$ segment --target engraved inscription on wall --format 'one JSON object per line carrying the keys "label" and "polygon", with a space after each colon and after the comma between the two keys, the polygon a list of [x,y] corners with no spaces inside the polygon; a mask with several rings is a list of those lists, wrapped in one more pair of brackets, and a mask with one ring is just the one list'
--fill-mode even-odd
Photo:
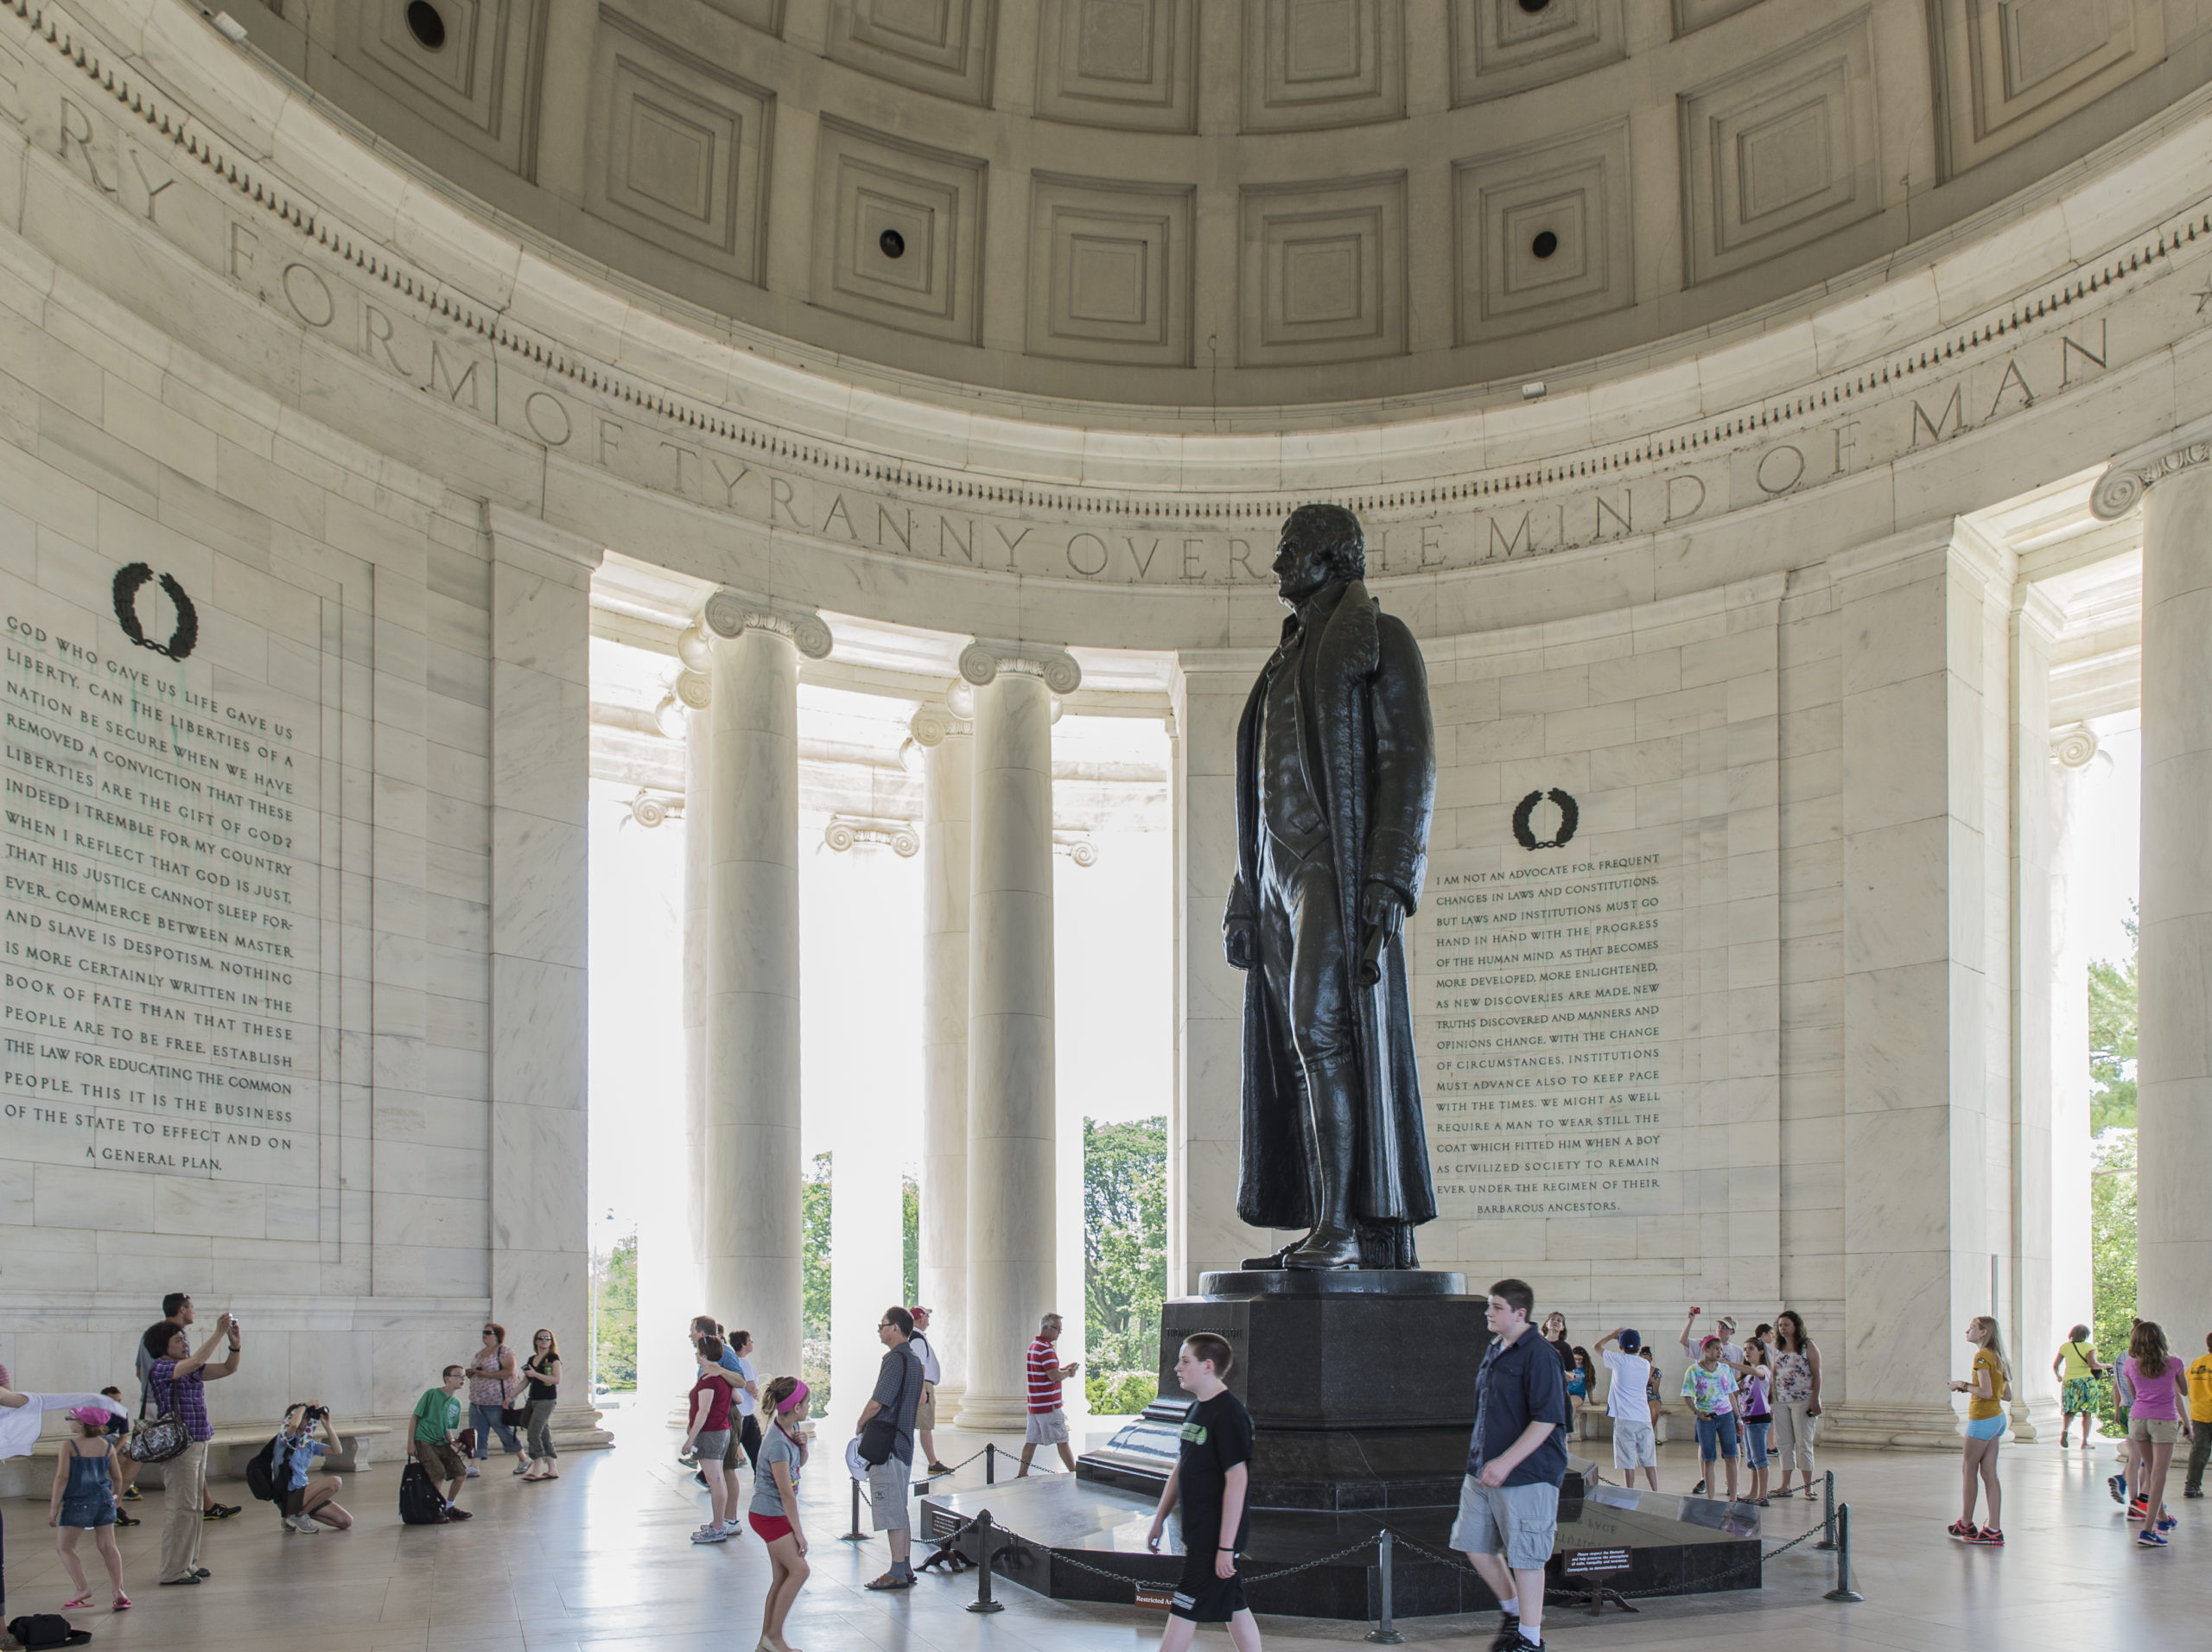
{"label": "engraved inscription on wall", "polygon": [[1537,806],[1536,851],[1510,842],[1500,848],[1442,852],[1433,857],[1422,911],[1410,930],[1409,973],[1439,1213],[1461,1218],[1651,1214],[1678,1210],[1681,1014],[1681,833],[1675,828],[1554,843],[1562,811]]}
{"label": "engraved inscription on wall", "polygon": [[147,643],[135,643],[115,617],[0,576],[4,608],[4,904],[0,924],[5,992],[0,1008],[0,1158],[117,1171],[315,1186],[319,1166],[320,659],[303,651],[286,658],[301,682],[279,689],[232,667],[242,646],[213,632],[236,623],[199,598],[197,653],[175,660],[156,646],[176,637],[176,607],[157,582],[118,592],[117,612],[138,620]]}

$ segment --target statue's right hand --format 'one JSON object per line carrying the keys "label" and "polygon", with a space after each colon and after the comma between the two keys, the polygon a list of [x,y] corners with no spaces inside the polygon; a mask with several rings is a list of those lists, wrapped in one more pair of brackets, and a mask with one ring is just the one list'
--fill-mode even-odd
{"label": "statue's right hand", "polygon": [[1232,920],[1224,925],[1224,944],[1225,960],[1232,969],[1249,971],[1257,963],[1256,925],[1248,920]]}

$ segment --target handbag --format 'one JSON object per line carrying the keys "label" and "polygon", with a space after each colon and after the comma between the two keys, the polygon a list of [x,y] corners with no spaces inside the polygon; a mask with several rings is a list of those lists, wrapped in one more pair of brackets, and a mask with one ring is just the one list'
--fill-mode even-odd
{"label": "handbag", "polygon": [[143,1418],[133,1423],[125,1451],[132,1459],[143,1464],[162,1464],[181,1456],[192,1443],[189,1433],[176,1413],[172,1409],[161,1411],[151,1421]]}
{"label": "handbag", "polygon": [[862,1461],[869,1466],[880,1466],[891,1458],[900,1430],[897,1423],[904,1410],[907,1382],[906,1368],[919,1369],[918,1356],[902,1363],[901,1380],[897,1399],[890,1408],[880,1410],[866,1426],[859,1439],[858,1452]]}
{"label": "handbag", "polygon": [[533,1402],[528,1398],[529,1382],[524,1372],[518,1372],[511,1383],[505,1385],[501,1419],[503,1425],[511,1429],[524,1427],[530,1421]]}

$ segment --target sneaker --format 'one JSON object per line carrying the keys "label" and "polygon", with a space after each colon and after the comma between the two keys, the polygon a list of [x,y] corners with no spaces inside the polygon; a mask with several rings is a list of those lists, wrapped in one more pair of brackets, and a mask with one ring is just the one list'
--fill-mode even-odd
{"label": "sneaker", "polygon": [[1519,1618],[1516,1613],[1503,1613],[1497,1633],[1491,1645],[1491,1652],[1512,1652],[1522,1643]]}
{"label": "sneaker", "polygon": [[123,1500],[132,1502],[141,1501],[141,1494],[137,1487],[134,1484],[124,1489],[120,1495]]}
{"label": "sneaker", "polygon": [[728,1541],[728,1534],[718,1526],[704,1526],[691,1534],[690,1541],[695,1544],[716,1544]]}
{"label": "sneaker", "polygon": [[1689,1495],[1695,1496],[1702,1496],[1706,1493],[1707,1482],[1703,1477],[1697,1481]]}
{"label": "sneaker", "polygon": [[141,1520],[118,1509],[115,1522],[118,1527],[135,1527],[143,1523]]}
{"label": "sneaker", "polygon": [[1976,1541],[1981,1529],[1973,1522],[1960,1521],[1952,1523],[1947,1528],[1948,1534],[1968,1541]]}
{"label": "sneaker", "polygon": [[518,1463],[512,1471],[514,1475],[519,1477],[528,1472],[531,1465],[529,1461],[525,1460]]}
{"label": "sneaker", "polygon": [[2147,1510],[2143,1503],[2130,1504],[2125,1518],[2131,1522],[2141,1522],[2146,1521]]}
{"label": "sneaker", "polygon": [[2138,1534],[2137,1543],[2139,1547],[2161,1549],[2169,1547],[2168,1540],[2154,1532],[2146,1529]]}
{"label": "sneaker", "polygon": [[2161,1533],[2170,1532],[2177,1527],[2177,1520],[2170,1515],[2161,1516],[2156,1525],[2156,1529]]}
{"label": "sneaker", "polygon": [[2194,1499],[2201,1498],[2206,1494],[2200,1489],[2184,1489],[2183,1495],[2184,1498]]}
{"label": "sneaker", "polygon": [[2128,1500],[2126,1475],[2116,1472],[2108,1477],[2107,1482],[2108,1491],[2114,1502],[2125,1504]]}
{"label": "sneaker", "polygon": [[1980,1545],[2002,1547],[2005,1540],[1999,1528],[1984,1528],[1966,1541]]}
{"label": "sneaker", "polygon": [[468,1464],[466,1472],[466,1477],[472,1478],[480,1477],[480,1467],[473,1461]]}
{"label": "sneaker", "polygon": [[283,1523],[288,1530],[302,1534],[318,1534],[321,1529],[318,1524],[307,1515],[284,1517]]}
{"label": "sneaker", "polygon": [[468,1511],[449,1504],[445,1512],[447,1519],[454,1521],[466,1521],[473,1518],[473,1515]]}

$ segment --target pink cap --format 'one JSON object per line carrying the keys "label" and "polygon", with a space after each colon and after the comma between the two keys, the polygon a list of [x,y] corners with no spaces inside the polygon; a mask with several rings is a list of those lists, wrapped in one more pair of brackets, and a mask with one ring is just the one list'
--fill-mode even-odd
{"label": "pink cap", "polygon": [[104,1407],[90,1406],[72,1408],[68,1414],[71,1418],[86,1426],[105,1427],[115,1414]]}

